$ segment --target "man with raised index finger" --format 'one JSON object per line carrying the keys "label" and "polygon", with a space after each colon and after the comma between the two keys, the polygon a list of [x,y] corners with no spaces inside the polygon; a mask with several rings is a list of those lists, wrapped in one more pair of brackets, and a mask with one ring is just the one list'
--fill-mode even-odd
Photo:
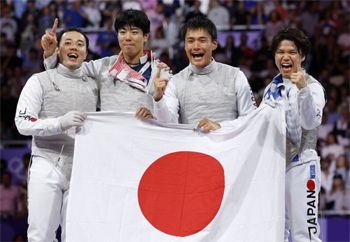
{"label": "man with raised index finger", "polygon": [[241,71],[237,68],[217,62],[212,58],[212,53],[217,47],[217,30],[213,22],[206,17],[202,16],[198,16],[188,21],[181,30],[181,35],[185,43],[185,50],[190,62],[189,66],[174,76],[171,81],[165,80],[156,80],[154,83],[155,87],[154,100],[154,114],[159,121],[170,123],[177,123],[180,118],[181,123],[192,124],[204,132],[213,131],[225,126],[231,126],[235,124],[240,116],[244,116],[256,109],[256,105],[254,97],[247,79]]}
{"label": "man with raised index finger", "polygon": [[287,140],[286,153],[286,162],[287,166],[286,170],[285,195],[286,210],[285,227],[285,241],[287,242],[290,232],[293,241],[322,241],[317,237],[320,233],[320,228],[318,222],[318,194],[320,190],[321,182],[320,162],[316,151],[317,131],[322,119],[322,111],[326,101],[325,93],[320,83],[311,76],[306,73],[302,66],[306,59],[311,46],[307,37],[302,31],[292,28],[279,31],[273,38],[271,48],[275,58],[275,63],[280,72],[266,88],[264,93],[263,102],[272,102],[279,97],[283,99],[285,115]]}
{"label": "man with raised index finger", "polygon": [[67,206],[74,151],[74,144],[76,127],[82,126],[86,117],[86,112],[95,112],[98,104],[98,89],[96,80],[83,74],[81,69],[81,65],[88,53],[89,40],[85,34],[79,29],[72,27],[63,30],[58,34],[56,50],[59,59],[59,63],[56,68],[36,74],[29,78],[22,91],[17,106],[15,121],[18,131],[23,135],[32,135],[32,163],[29,169],[28,194],[28,241],[54,241],[57,228],[61,224],[62,231],[61,240],[65,241],[66,228],[65,226]]}
{"label": "man with raised index finger", "polygon": [[[82,63],[82,71],[89,76],[96,78],[99,82],[100,98],[101,102],[100,107],[102,111],[133,112],[138,116],[146,119],[154,117],[151,112],[153,106],[154,80],[164,81],[170,78],[169,68],[163,63],[159,63],[155,58],[155,54],[148,50],[144,50],[144,45],[147,41],[150,33],[150,22],[146,14],[142,11],[131,9],[120,12],[115,21],[114,25],[121,49],[120,54],[88,62]],[[46,68],[53,68],[56,63],[56,56],[52,50],[52,46],[55,41],[55,25],[52,32],[47,32],[42,38],[43,47],[45,51],[45,64]]]}

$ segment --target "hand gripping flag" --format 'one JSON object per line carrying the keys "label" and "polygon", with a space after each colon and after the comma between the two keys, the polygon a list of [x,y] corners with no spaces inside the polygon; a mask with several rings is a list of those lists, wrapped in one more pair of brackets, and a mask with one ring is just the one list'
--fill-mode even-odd
{"label": "hand gripping flag", "polygon": [[274,108],[267,105],[242,118],[233,129],[222,129],[209,133],[196,132],[188,125],[166,125],[153,120],[143,121],[135,118],[134,114],[109,112],[89,113],[83,128],[77,133],[67,216],[67,241],[101,242],[118,241],[144,242],[189,241],[231,241],[242,242],[283,241],[284,227],[285,128],[284,115],[279,104]]}

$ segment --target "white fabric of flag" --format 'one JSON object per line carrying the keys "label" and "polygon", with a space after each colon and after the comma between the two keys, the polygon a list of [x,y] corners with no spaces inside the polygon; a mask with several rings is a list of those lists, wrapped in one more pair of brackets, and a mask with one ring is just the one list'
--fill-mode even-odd
{"label": "white fabric of flag", "polygon": [[189,125],[160,123],[154,120],[146,121],[135,118],[134,114],[109,112],[88,113],[84,125],[76,135],[74,160],[67,214],[67,241],[71,242],[148,241],[176,242],[201,241],[271,242],[283,241],[284,227],[285,130],[284,113],[279,102],[274,108],[264,104],[250,114],[240,119],[236,126],[207,133],[196,131]]}

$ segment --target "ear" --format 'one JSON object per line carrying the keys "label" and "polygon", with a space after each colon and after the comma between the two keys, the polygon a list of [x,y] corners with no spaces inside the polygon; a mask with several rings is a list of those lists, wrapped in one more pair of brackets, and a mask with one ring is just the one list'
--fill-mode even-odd
{"label": "ear", "polygon": [[88,52],[87,50],[84,58],[85,61],[88,54]]}
{"label": "ear", "polygon": [[144,43],[146,43],[149,37],[150,33],[148,33],[143,36],[144,40],[143,39]]}
{"label": "ear", "polygon": [[57,54],[58,57],[59,53],[59,48],[57,46],[55,50]]}
{"label": "ear", "polygon": [[303,56],[300,62],[302,63],[305,59],[305,56]]}
{"label": "ear", "polygon": [[217,39],[216,41],[215,39],[212,43],[213,47],[212,50],[213,50],[217,49],[218,45]]}

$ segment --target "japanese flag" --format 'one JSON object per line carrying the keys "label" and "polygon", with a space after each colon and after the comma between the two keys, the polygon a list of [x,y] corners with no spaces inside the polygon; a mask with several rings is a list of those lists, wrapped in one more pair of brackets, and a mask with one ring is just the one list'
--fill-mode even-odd
{"label": "japanese flag", "polygon": [[188,125],[166,125],[153,121],[143,121],[135,118],[134,114],[109,112],[89,113],[84,126],[76,136],[75,153],[67,213],[67,241],[101,242],[116,241],[147,242],[186,241],[233,241],[242,242],[283,241],[284,227],[284,185],[285,163],[285,131],[284,114],[278,104],[275,108],[263,106],[239,121],[233,129],[222,129],[209,133],[196,132]]}

